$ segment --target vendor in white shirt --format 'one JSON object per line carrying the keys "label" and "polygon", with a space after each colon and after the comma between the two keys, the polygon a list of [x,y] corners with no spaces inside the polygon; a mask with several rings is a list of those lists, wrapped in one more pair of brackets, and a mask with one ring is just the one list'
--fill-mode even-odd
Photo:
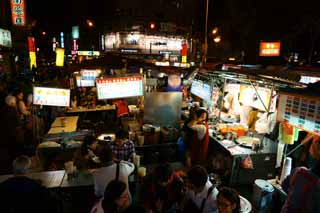
{"label": "vendor in white shirt", "polygon": [[[187,191],[186,195],[189,202],[193,203],[194,208],[197,208],[197,212],[201,212],[206,213],[215,212],[217,209],[217,197],[218,191],[216,187],[212,185],[212,184],[209,179],[208,176],[206,169],[200,166],[195,166],[188,171],[187,176]],[[192,210],[190,209],[192,208],[187,205],[189,209],[187,210]]]}

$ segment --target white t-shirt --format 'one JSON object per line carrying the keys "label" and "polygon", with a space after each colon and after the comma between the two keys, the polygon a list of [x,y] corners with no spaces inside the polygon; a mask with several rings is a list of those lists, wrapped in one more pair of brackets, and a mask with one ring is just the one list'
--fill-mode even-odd
{"label": "white t-shirt", "polygon": [[198,138],[200,140],[202,140],[204,137],[206,133],[206,126],[202,124],[196,124],[192,126],[190,126],[191,129],[197,132]]}
{"label": "white t-shirt", "polygon": [[203,213],[211,213],[216,212],[217,208],[217,198],[218,192],[217,188],[214,188],[208,197],[208,191],[212,184],[208,179],[204,188],[201,192],[196,194],[194,191],[187,191],[187,198],[191,199],[200,210],[203,199],[206,199],[205,205],[204,206]]}
{"label": "white t-shirt", "polygon": [[[97,197],[101,197],[105,194],[104,193],[106,187],[109,183],[110,182],[116,178],[116,167],[117,167],[116,163],[114,163],[109,166],[97,169],[93,172],[94,184],[95,193]],[[124,161],[120,161],[119,168],[119,180],[120,180],[126,183],[128,190],[129,190],[128,180],[128,176],[134,171],[134,164],[129,162]]]}

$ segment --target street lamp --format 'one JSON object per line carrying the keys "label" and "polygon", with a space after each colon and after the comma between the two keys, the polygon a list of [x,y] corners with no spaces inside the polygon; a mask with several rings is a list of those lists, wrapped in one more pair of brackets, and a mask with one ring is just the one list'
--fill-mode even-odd
{"label": "street lamp", "polygon": [[217,43],[221,42],[221,36],[217,36],[213,39],[215,43]]}
{"label": "street lamp", "polygon": [[86,19],[86,22],[89,27],[93,27],[94,25],[92,21],[88,19],[87,21]]}
{"label": "street lamp", "polygon": [[215,26],[212,31],[212,35],[213,35],[217,34],[218,30],[217,26],[216,28]]}

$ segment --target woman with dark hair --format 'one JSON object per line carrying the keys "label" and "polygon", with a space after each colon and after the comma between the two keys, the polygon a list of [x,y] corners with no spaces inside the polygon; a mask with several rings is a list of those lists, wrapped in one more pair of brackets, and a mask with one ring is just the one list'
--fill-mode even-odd
{"label": "woman with dark hair", "polygon": [[206,163],[208,150],[209,138],[208,114],[208,112],[204,109],[200,108],[195,111],[195,114],[193,118],[187,125],[191,130],[191,143],[189,147],[186,164],[190,167],[192,165],[200,164],[202,165]]}
{"label": "woman with dark hair", "polygon": [[87,135],[84,139],[84,140],[81,146],[74,154],[74,158],[75,166],[76,166],[78,170],[86,170],[92,168],[96,168],[100,162],[99,158],[97,157],[95,153],[97,149],[97,143],[98,143],[96,139],[93,135]]}
{"label": "woman with dark hair", "polygon": [[91,211],[91,213],[119,213],[124,212],[124,210],[128,207],[130,203],[129,198],[129,194],[125,183],[121,181],[117,180],[112,180],[107,186],[104,193],[104,197],[95,205]]}
{"label": "woman with dark hair", "polygon": [[240,197],[237,191],[231,188],[225,187],[224,187],[220,189],[217,198],[217,202],[219,213],[239,213],[241,209],[240,204]]}

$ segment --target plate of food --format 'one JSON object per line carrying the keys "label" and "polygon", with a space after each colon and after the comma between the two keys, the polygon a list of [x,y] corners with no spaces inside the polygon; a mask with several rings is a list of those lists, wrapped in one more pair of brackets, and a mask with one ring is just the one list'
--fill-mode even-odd
{"label": "plate of food", "polygon": [[253,144],[255,144],[260,143],[260,139],[255,137],[246,136],[242,136],[240,137],[239,137],[235,140],[237,144],[238,143],[240,146],[249,147],[247,148],[252,148]]}

